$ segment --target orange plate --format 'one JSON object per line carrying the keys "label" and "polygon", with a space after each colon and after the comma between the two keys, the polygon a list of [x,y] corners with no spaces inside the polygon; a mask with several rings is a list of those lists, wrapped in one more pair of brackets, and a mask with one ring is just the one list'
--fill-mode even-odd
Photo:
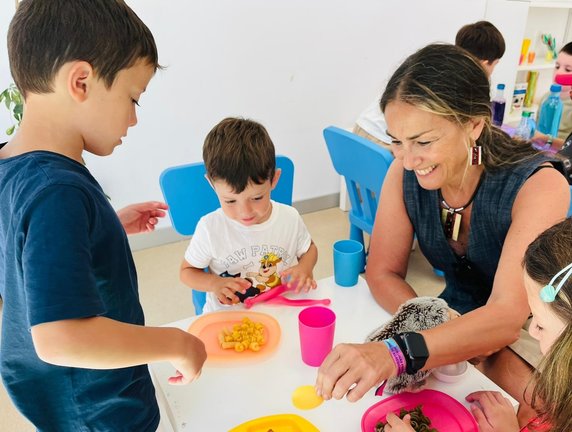
{"label": "orange plate", "polygon": [[317,428],[304,418],[294,414],[278,414],[280,415],[275,415],[263,417],[249,421],[229,430],[229,432],[266,432],[270,430],[277,432],[320,432]]}
{"label": "orange plate", "polygon": [[[191,324],[187,331],[202,340],[205,345],[208,356],[207,362],[222,362],[261,359],[266,357],[270,354],[275,351],[280,340],[281,330],[279,325],[275,318],[267,314],[258,312],[242,311],[224,311],[220,312],[208,313],[201,316]],[[239,324],[246,317],[255,322],[259,322],[265,326],[264,334],[266,342],[258,352],[247,350],[241,352],[237,352],[232,349],[222,349],[219,344],[218,335],[225,328],[232,328],[235,324]]]}

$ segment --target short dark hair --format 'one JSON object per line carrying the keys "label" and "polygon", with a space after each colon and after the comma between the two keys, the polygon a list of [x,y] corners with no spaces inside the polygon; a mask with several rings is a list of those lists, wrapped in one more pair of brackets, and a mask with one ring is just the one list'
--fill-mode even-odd
{"label": "short dark hair", "polygon": [[229,184],[235,193],[242,193],[250,181],[260,184],[273,179],[276,168],[275,149],[267,131],[261,124],[252,120],[240,118],[225,118],[215,126],[206,136],[203,148],[203,157],[207,174],[211,180],[222,180]]}
{"label": "short dark hair", "polygon": [[499,30],[491,23],[487,21],[479,21],[472,24],[468,24],[462,27],[458,32],[455,39],[455,45],[465,49],[480,60],[485,60],[491,63],[498,59],[502,58],[505,52],[505,42],[503,37]]}
{"label": "short dark hair", "polygon": [[572,42],[569,42],[561,48],[559,52],[561,52],[565,53],[569,55],[572,55]]}
{"label": "short dark hair", "polygon": [[19,5],[9,27],[8,36],[8,50],[11,73],[16,85],[24,96],[29,92],[42,94],[53,92],[53,79],[63,65],[71,61],[81,60],[90,63],[98,77],[102,79],[108,88],[112,85],[119,71],[131,67],[140,59],[146,60],[155,70],[159,67],[157,49],[153,36],[149,29],[123,0],[23,0]]}

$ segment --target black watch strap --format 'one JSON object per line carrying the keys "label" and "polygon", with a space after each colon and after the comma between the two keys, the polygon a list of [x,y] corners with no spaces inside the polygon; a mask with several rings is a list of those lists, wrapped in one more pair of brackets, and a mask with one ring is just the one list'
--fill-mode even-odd
{"label": "black watch strap", "polygon": [[394,339],[402,351],[406,361],[406,373],[412,375],[416,373],[424,367],[429,355],[428,350],[423,337],[421,334],[414,332],[407,332],[395,335]]}

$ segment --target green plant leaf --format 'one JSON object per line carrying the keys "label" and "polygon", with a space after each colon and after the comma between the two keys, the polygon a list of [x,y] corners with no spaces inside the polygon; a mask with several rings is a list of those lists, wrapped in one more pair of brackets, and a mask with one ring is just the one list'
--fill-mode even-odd
{"label": "green plant leaf", "polygon": [[12,83],[5,89],[0,93],[0,103],[4,102],[4,104],[12,116],[16,123],[6,131],[8,135],[11,135],[18,126],[19,126],[23,116],[23,99],[16,85]]}

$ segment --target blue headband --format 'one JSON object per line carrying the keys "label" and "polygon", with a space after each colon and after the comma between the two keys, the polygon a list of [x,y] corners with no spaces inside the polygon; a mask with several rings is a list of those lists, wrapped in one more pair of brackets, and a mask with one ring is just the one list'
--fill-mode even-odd
{"label": "blue headband", "polygon": [[[566,282],[572,273],[572,262],[556,274],[547,285],[542,288],[540,292],[540,299],[546,303],[554,302],[558,293],[562,287]],[[567,271],[567,273],[563,277],[555,289],[553,285],[560,275]]]}

